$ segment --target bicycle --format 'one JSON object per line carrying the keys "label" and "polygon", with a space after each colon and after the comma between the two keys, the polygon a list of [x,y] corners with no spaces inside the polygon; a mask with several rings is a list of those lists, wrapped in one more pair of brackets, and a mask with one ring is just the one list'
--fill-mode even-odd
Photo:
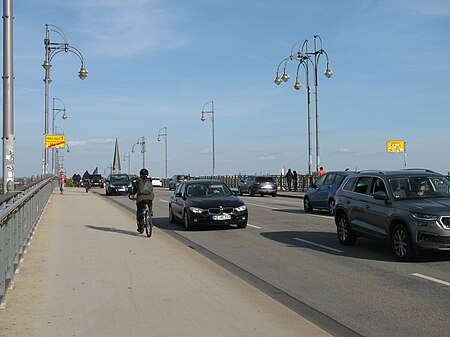
{"label": "bicycle", "polygon": [[[146,203],[143,210],[142,215],[141,223],[140,224],[142,229],[145,230],[146,234],[147,237],[151,237],[152,233],[153,224],[152,219],[152,213],[147,203]],[[129,194],[129,199],[132,200],[136,200],[135,196],[131,194]]]}

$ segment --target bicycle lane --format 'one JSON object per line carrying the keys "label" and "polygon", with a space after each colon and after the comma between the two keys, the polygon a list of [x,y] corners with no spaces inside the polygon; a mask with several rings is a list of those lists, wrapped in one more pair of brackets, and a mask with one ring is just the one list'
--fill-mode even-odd
{"label": "bicycle lane", "polygon": [[156,228],[150,239],[135,232],[135,216],[96,194],[85,193],[84,189],[68,188],[63,196],[56,193],[52,195],[27,253],[14,280],[14,288],[9,290],[6,297],[6,307],[0,310],[0,336],[184,336],[188,337],[243,336],[329,336],[326,332],[237,277]]}

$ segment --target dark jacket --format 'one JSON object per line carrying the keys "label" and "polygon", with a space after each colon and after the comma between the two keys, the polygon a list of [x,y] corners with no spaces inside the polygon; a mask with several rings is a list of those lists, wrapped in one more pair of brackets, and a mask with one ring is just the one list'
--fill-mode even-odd
{"label": "dark jacket", "polygon": [[133,182],[133,188],[132,193],[136,195],[136,201],[139,202],[143,200],[153,200],[154,198],[154,194],[153,190],[152,181],[150,178],[148,178],[144,180],[141,178],[139,178]]}

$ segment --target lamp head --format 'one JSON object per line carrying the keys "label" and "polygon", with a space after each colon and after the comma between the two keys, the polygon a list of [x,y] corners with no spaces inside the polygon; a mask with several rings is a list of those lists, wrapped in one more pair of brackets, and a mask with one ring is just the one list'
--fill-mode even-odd
{"label": "lamp head", "polygon": [[87,68],[81,67],[80,72],[79,70],[79,75],[78,75],[81,80],[83,80],[87,77],[88,73],[89,72],[85,69]]}
{"label": "lamp head", "polygon": [[329,64],[327,64],[327,68],[324,74],[327,78],[330,78],[333,74],[333,73],[329,67]]}
{"label": "lamp head", "polygon": [[282,81],[280,77],[277,75],[274,81],[275,84],[277,85],[281,84]]}
{"label": "lamp head", "polygon": [[158,136],[157,140],[159,143],[160,139],[160,136]]}
{"label": "lamp head", "polygon": [[290,79],[289,75],[285,72],[284,72],[281,78],[282,81],[286,82]]}
{"label": "lamp head", "polygon": [[204,112],[202,110],[201,121],[204,122],[206,120],[204,116]]}
{"label": "lamp head", "polygon": [[64,109],[64,113],[62,117],[65,121],[68,117],[68,116],[65,111]]}
{"label": "lamp head", "polygon": [[294,87],[296,90],[300,90],[302,86],[298,81],[294,84]]}

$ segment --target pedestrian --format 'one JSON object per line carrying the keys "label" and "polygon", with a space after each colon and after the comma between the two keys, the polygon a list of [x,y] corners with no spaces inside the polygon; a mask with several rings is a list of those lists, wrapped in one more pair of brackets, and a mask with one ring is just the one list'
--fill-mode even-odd
{"label": "pedestrian", "polygon": [[60,194],[63,194],[64,190],[64,186],[66,179],[66,177],[63,171],[61,171],[58,177],[59,184],[60,188]]}
{"label": "pedestrian", "polygon": [[323,167],[321,167],[319,168],[318,177],[319,177],[326,173],[326,172]]}
{"label": "pedestrian", "polygon": [[286,178],[287,183],[288,187],[288,191],[291,191],[292,189],[292,184],[293,174],[290,168],[289,167],[288,171],[285,176]]}
{"label": "pedestrian", "polygon": [[297,192],[298,186],[298,175],[296,171],[297,170],[293,170],[293,188],[295,192]]}

